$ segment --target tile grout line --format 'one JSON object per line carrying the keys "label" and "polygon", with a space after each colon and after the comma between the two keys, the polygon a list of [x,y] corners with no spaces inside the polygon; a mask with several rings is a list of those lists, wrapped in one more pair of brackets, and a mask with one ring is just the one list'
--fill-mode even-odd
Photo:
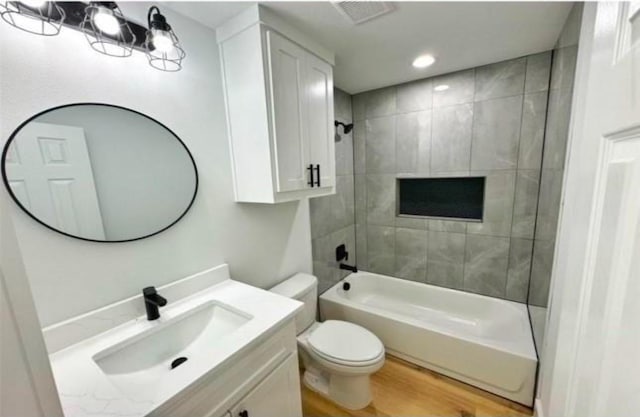
{"label": "tile grout line", "polygon": [[522,137],[522,131],[524,123],[524,114],[526,91],[526,82],[529,65],[529,57],[527,57],[525,61],[525,70],[523,84],[520,124],[518,139],[518,144],[516,152],[516,166],[514,184],[514,192],[512,202],[512,211],[511,215],[512,217],[509,228],[509,250],[507,256],[507,265],[505,273],[504,296],[508,300],[509,270],[511,263],[511,256],[513,252],[513,246],[512,242],[513,234],[513,228],[516,211],[515,203],[516,203],[518,188],[518,181],[519,177],[518,172],[520,164],[520,157],[519,159]]}
{"label": "tile grout line", "polygon": [[[394,151],[394,159],[393,163],[394,169],[396,172],[398,169],[397,163],[398,159],[398,142],[397,138],[398,134],[397,111],[398,110],[397,103],[397,87],[393,87],[394,105],[394,113],[392,114],[394,126],[393,129]],[[398,271],[397,264],[397,231],[395,215],[395,211],[394,209],[393,218],[393,264],[394,276],[398,275],[397,272]],[[394,177],[394,189],[395,187],[395,175]]]}
{"label": "tile grout line", "polygon": [[[432,103],[431,107],[414,110],[397,112],[365,117],[361,119],[354,119],[354,121],[362,122],[368,120],[372,120],[417,113],[428,111],[433,111],[472,104],[493,101],[516,97],[524,94],[522,92],[517,94],[488,98],[489,99],[478,100],[462,101],[457,103],[440,106],[435,106]],[[541,90],[539,91],[535,91],[527,92],[530,94],[539,93],[543,93],[547,90]],[[475,83],[475,77],[474,79],[474,85]]]}
{"label": "tile grout line", "polygon": [[[434,121],[433,123],[434,113],[433,107],[434,97],[434,84],[431,80],[431,109],[429,115],[430,119],[429,130],[429,161],[428,174],[430,177],[434,174],[432,172],[433,164],[433,129]],[[425,283],[429,283],[429,244],[431,236],[430,223],[428,219],[424,219],[424,224],[426,232],[426,239],[427,239],[425,251],[425,275],[424,279]]]}
{"label": "tile grout line", "polygon": [[[538,223],[540,206],[540,199],[542,188],[542,178],[544,167],[544,153],[546,146],[547,132],[547,128],[549,117],[552,77],[553,65],[556,58],[555,48],[553,51],[552,49],[549,66],[548,87],[547,98],[544,121],[543,139],[542,143],[541,154],[538,189],[536,205],[536,212],[532,242],[531,255],[531,260],[529,272],[529,276],[526,299],[527,310],[529,313],[530,323],[532,323],[531,319],[531,315],[529,311],[529,299],[531,295],[531,288],[533,273],[534,258],[535,254],[536,236],[538,227]],[[534,345],[537,354],[537,346]]]}
{"label": "tile grout line", "polygon": [[[469,169],[469,172],[471,172],[472,159],[474,131],[474,127],[476,119],[475,104],[476,93],[477,77],[477,72],[475,68],[473,70],[473,99],[472,112],[471,131],[471,135],[469,149],[469,161],[468,165]],[[466,290],[467,286],[466,281],[466,263],[467,255],[468,233],[468,225],[465,225],[463,257],[462,266],[462,289]]]}
{"label": "tile grout line", "polygon": [[[515,204],[517,196],[519,173],[541,171],[542,167],[538,170],[534,169],[520,169],[520,150],[522,146],[522,132],[524,124],[525,114],[525,105],[527,96],[543,93],[547,94],[547,102],[550,92],[549,80],[547,86],[544,90],[526,92],[526,81],[528,73],[529,63],[530,57],[527,57],[525,71],[525,81],[523,91],[523,100],[522,105],[520,129],[517,153],[518,157],[516,161],[516,174],[514,190],[513,211],[509,238],[510,242],[509,254],[507,270],[507,277],[505,291],[505,295],[508,300],[509,269],[511,262],[511,256],[513,249],[512,243],[513,239],[531,240],[533,246],[534,236],[524,238],[517,236],[513,237],[513,227],[515,219]],[[537,206],[539,202],[541,182],[539,178],[537,186],[536,199],[536,207],[534,217],[534,231],[537,221]],[[533,261],[533,257],[531,253],[531,258],[529,262],[529,269],[531,272]],[[543,131],[546,126],[546,108],[545,110],[545,116],[543,124]],[[527,284],[527,294],[530,283],[530,275]],[[525,298],[524,303],[528,303],[528,293]],[[551,71],[551,61],[549,64],[549,75]],[[542,162],[542,151],[541,153],[541,164]]]}

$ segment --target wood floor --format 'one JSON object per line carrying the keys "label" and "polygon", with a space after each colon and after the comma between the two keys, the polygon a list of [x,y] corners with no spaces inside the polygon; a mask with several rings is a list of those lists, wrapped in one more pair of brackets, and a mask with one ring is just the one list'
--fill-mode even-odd
{"label": "wood floor", "polygon": [[351,411],[343,409],[303,386],[302,391],[303,413],[305,417],[337,417],[348,416],[367,417],[371,416],[404,417],[433,417],[438,416],[455,417],[511,417],[532,416],[531,410],[523,406],[428,370],[422,368],[388,355],[383,368],[372,376],[373,403],[363,410]]}

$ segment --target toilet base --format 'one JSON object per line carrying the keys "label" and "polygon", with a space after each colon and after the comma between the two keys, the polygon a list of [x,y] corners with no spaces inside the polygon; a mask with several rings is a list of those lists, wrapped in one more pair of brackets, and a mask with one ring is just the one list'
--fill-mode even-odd
{"label": "toilet base", "polygon": [[370,404],[372,400],[369,375],[360,375],[350,376],[331,374],[310,367],[305,370],[303,378],[303,382],[306,387],[319,394],[329,399],[344,408],[351,410],[359,410],[364,408]]}
{"label": "toilet base", "polygon": [[305,371],[302,379],[306,387],[342,407],[349,410],[359,410],[368,406],[372,400],[370,381],[370,376],[384,365],[384,349],[379,358],[358,366],[350,366],[330,361],[316,355],[308,343],[308,336],[321,324],[315,323],[298,336],[298,352],[302,367]]}

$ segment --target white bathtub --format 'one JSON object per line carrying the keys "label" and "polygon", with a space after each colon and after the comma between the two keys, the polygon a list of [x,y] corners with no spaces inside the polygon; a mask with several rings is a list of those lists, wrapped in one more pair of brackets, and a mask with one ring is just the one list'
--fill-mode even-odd
{"label": "white bathtub", "polygon": [[[533,400],[537,362],[526,306],[522,304],[366,272],[359,272],[350,275],[320,296],[320,310],[323,319],[338,319],[357,323],[374,332],[383,342],[389,353],[416,364],[528,406],[532,405]],[[344,281],[351,285],[350,291],[343,290]]]}

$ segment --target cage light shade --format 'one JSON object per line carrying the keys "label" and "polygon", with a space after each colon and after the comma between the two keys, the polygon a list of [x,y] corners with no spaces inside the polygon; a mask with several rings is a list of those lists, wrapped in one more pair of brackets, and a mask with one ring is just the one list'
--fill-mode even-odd
{"label": "cage light shade", "polygon": [[179,43],[178,39],[173,31],[164,32],[155,30],[151,30],[147,32],[147,39],[146,43],[147,49],[146,53],[151,66],[159,70],[171,72],[179,71],[182,67],[182,61],[186,55]]}
{"label": "cage light shade", "polygon": [[160,13],[158,8],[154,6],[149,9],[148,18],[148,30],[146,34],[145,48],[147,57],[151,66],[159,70],[170,72],[179,71],[182,67],[182,61],[187,55],[181,46],[178,38],[171,27],[166,21],[165,17]]}
{"label": "cage light shade", "polygon": [[4,21],[17,28],[30,33],[45,36],[54,36],[59,34],[66,16],[64,10],[54,1],[45,1],[39,2],[31,0],[22,2],[16,1],[0,1],[0,15]]}
{"label": "cage light shade", "polygon": [[131,56],[136,40],[136,36],[118,6],[113,2],[92,2],[85,8],[85,16],[80,26],[88,42],[93,49],[103,54],[116,57],[126,57]]}

